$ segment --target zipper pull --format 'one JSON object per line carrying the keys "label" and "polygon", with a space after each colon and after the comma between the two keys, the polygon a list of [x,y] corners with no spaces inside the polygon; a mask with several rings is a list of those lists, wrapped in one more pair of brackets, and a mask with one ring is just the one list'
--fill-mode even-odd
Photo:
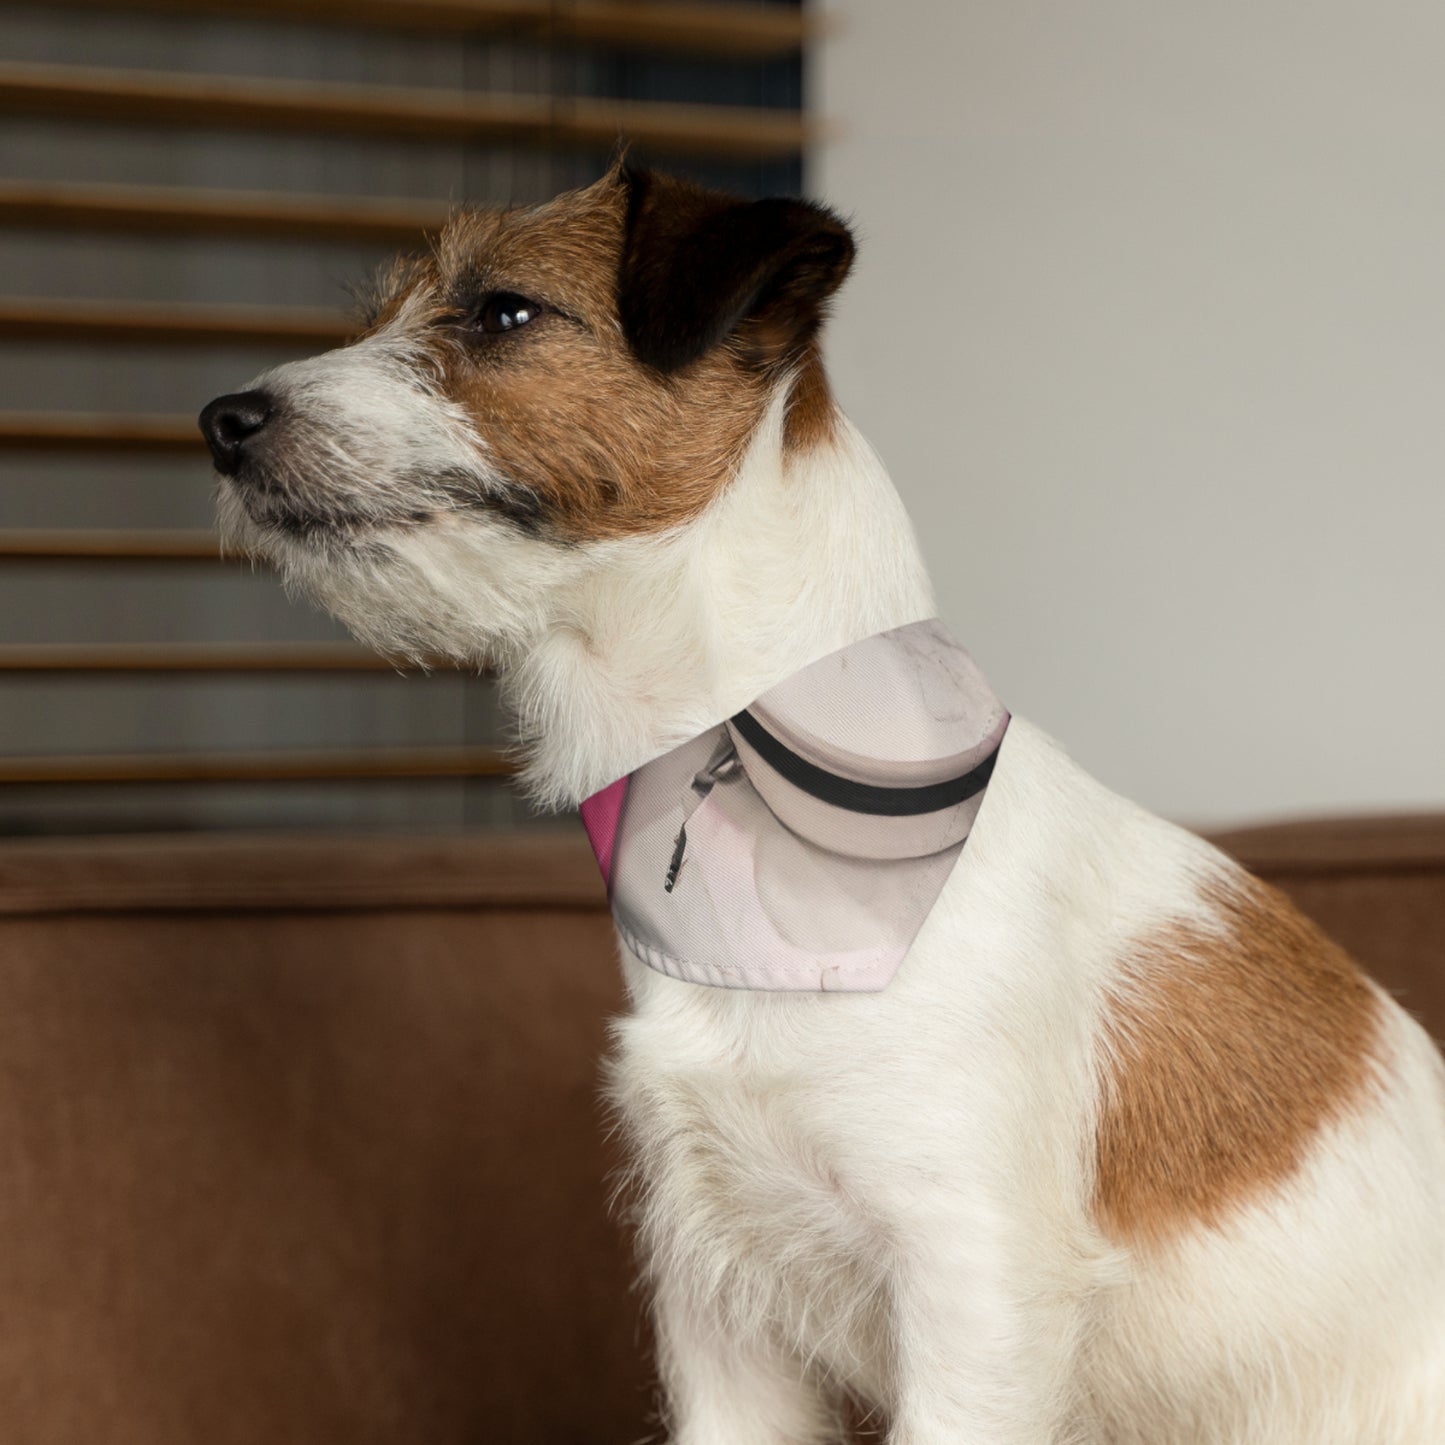
{"label": "zipper pull", "polygon": [[[688,814],[703,801],[717,784],[731,781],[741,771],[741,761],[728,737],[724,735],[706,766],[694,776],[690,787],[697,799],[687,810]],[[683,862],[687,843],[685,819],[675,840],[674,849],[664,883],[664,891],[670,894],[675,887]]]}
{"label": "zipper pull", "polygon": [[675,841],[675,846],[664,884],[664,891],[670,894],[673,890],[680,872],[686,846],[686,828],[685,823],[680,830]]}

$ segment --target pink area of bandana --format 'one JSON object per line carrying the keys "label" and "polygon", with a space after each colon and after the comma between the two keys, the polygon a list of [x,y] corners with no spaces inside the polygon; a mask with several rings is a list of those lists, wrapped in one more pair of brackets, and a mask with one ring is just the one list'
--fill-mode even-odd
{"label": "pink area of bandana", "polygon": [[958,861],[985,797],[1009,718],[976,665],[936,619],[869,637],[802,669],[735,714],[582,802],[582,819],[605,881],[614,922],[628,951],[651,968],[688,983],[767,991],[869,992],[891,982]]}
{"label": "pink area of bandana", "polygon": [[581,818],[605,883],[610,889],[612,880],[612,864],[615,840],[630,777],[625,776],[580,803]]}

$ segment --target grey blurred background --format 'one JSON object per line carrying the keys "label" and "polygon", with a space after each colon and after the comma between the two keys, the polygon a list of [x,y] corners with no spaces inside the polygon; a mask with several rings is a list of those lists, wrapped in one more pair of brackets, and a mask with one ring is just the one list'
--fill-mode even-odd
{"label": "grey blurred background", "polygon": [[826,0],[831,38],[815,52],[811,97],[839,134],[816,152],[810,182],[855,218],[864,244],[830,332],[830,364],[843,403],[879,448],[915,517],[948,617],[1012,707],[1047,728],[1108,785],[1186,823],[1215,824],[1301,814],[1437,808],[1445,803],[1445,194],[1445,8],[1411,1],[1179,5],[1043,0],[992,6],[937,0]]}

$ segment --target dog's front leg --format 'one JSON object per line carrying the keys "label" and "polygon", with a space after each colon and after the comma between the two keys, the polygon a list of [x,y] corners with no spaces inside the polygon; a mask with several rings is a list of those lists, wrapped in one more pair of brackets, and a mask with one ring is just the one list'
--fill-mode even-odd
{"label": "dog's front leg", "polygon": [[889,1445],[1085,1445],[1092,1437],[1075,1412],[1078,1400],[1074,1389],[1080,1312],[1077,1290],[1059,1279],[1046,1254],[1029,1255],[970,1210],[966,1219],[945,1211],[926,1222],[915,1219],[915,1239],[925,1247],[908,1251],[899,1261],[894,1281],[894,1396]]}
{"label": "dog's front leg", "polygon": [[671,1445],[831,1445],[839,1439],[840,1428],[837,1410],[807,1373],[804,1364],[764,1338],[745,1338],[717,1317],[717,1311],[689,1297],[683,1281],[660,1280],[654,1302],[659,1364]]}

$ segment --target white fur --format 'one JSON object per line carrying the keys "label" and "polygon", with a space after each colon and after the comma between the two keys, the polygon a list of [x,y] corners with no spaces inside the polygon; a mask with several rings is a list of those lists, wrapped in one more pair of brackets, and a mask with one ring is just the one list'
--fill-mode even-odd
{"label": "white fur", "polygon": [[[1170,920],[1208,917],[1200,889],[1232,870],[1209,846],[1107,793],[1026,722],[1016,720],[964,856],[897,978],[882,994],[797,995],[720,991],[674,981],[623,955],[633,1012],[618,1023],[611,1089],[637,1157],[647,1273],[653,1285],[672,1439],[679,1445],[800,1445],[832,1439],[843,1391],[879,1405],[897,1445],[1419,1445],[1445,1439],[1445,1133],[1441,1065],[1424,1034],[1389,1002],[1380,1095],[1319,1138],[1305,1166],[1284,1190],[1243,1207],[1225,1230],[1188,1232],[1173,1249],[1145,1256],[1109,1243],[1091,1216],[1093,1129],[1099,1105],[1100,1015],[1132,938]],[[501,660],[538,794],[571,803],[732,712],[808,662],[864,636],[933,614],[932,594],[907,519],[877,458],[846,423],[833,444],[789,458],[782,444],[780,392],[733,483],[699,520],[666,536],[562,548],[466,512],[387,530],[359,555],[273,537],[265,543],[296,580],[381,645]],[[411,438],[440,420],[425,386],[367,400],[381,427]],[[438,446],[485,451],[456,418],[441,417]],[[281,369],[271,386],[315,385],[315,374]],[[231,517],[246,542],[258,541],[245,517]]]}

